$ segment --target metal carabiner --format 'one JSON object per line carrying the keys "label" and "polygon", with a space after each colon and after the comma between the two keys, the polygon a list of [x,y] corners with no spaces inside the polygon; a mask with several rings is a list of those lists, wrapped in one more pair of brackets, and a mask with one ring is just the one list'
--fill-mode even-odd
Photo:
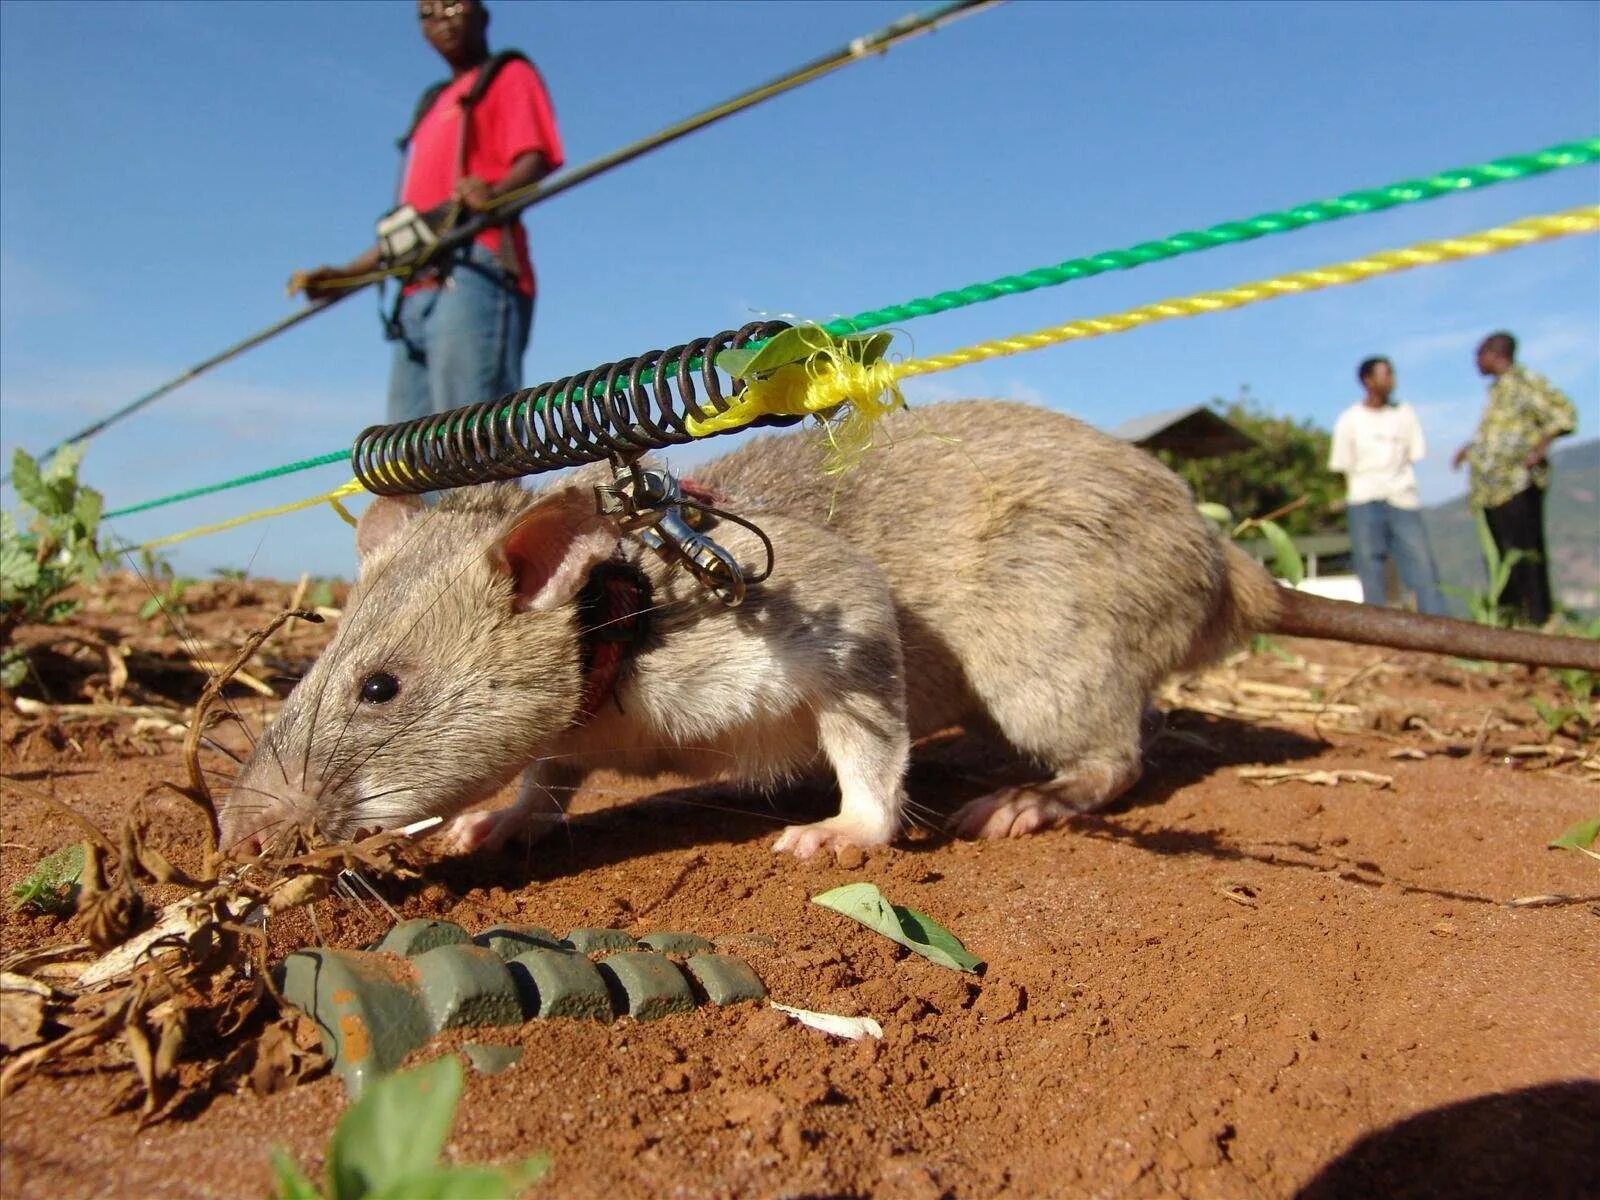
{"label": "metal carabiner", "polygon": [[617,520],[619,525],[666,561],[686,568],[700,585],[729,607],[737,607],[745,598],[747,587],[744,571],[730,552],[688,523],[681,511],[686,498],[676,478],[669,471],[640,468],[637,455],[612,455],[613,483],[595,488],[598,511]]}

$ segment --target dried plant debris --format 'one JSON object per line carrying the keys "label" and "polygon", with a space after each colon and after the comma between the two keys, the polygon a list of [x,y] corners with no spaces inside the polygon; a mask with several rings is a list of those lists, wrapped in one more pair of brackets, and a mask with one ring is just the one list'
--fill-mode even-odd
{"label": "dried plant debris", "polygon": [[48,1022],[48,1006],[56,992],[48,985],[25,976],[0,971],[0,1049],[10,1053],[45,1041],[44,1031]]}
{"label": "dried plant debris", "polygon": [[[273,992],[264,930],[252,918],[314,902],[327,894],[342,875],[412,879],[418,874],[400,855],[412,842],[406,830],[379,834],[357,843],[325,843],[313,826],[290,829],[254,859],[231,864],[216,852],[214,804],[197,761],[203,731],[224,684],[265,638],[297,613],[287,613],[253,636],[203,693],[196,707],[185,748],[188,786],[166,785],[203,809],[212,837],[198,870],[176,866],[151,840],[144,800],[134,801],[115,840],[75,810],[35,788],[19,785],[18,791],[75,824],[84,835],[76,887],[76,919],[87,943],[7,960],[3,1042],[16,1052],[0,1073],[0,1098],[64,1059],[120,1044],[122,1058],[135,1074],[124,1103],[138,1106],[144,1123],[170,1112],[179,1090],[178,1065],[186,1050],[216,1046],[243,1029]],[[269,1092],[321,1070],[321,1056],[285,1026],[267,1025],[256,1040],[248,1071],[251,1086]],[[147,897],[155,886],[180,888],[183,896],[159,910]],[[47,974],[59,990],[35,978]],[[99,956],[84,962],[85,949]]]}
{"label": "dried plant debris", "polygon": [[1326,770],[1306,770],[1289,767],[1248,767],[1237,770],[1238,777],[1260,786],[1271,786],[1291,782],[1301,782],[1324,786],[1336,786],[1343,783],[1360,783],[1383,789],[1393,789],[1394,782],[1393,776],[1362,770],[1348,769]]}
{"label": "dried plant debris", "polygon": [[884,1035],[881,1025],[875,1019],[868,1017],[853,1017],[807,1010],[771,1001],[771,1007],[806,1026],[834,1036],[852,1040],[859,1040],[866,1036],[881,1040]]}

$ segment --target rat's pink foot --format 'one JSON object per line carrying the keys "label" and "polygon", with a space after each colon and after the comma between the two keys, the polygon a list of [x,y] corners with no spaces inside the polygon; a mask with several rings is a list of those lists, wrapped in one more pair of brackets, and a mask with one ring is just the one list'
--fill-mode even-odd
{"label": "rat's pink foot", "polygon": [[480,851],[491,852],[498,850],[516,837],[532,839],[547,832],[559,818],[530,813],[518,803],[505,808],[491,811],[472,811],[453,818],[441,833],[441,846],[447,854],[464,855]]}
{"label": "rat's pink foot", "polygon": [[1021,836],[1063,826],[1074,816],[1106,806],[1133,785],[1141,775],[1142,765],[1137,758],[1115,764],[1084,764],[1041,783],[1003,788],[967,803],[952,816],[949,826],[958,836],[989,839]]}
{"label": "rat's pink foot", "polygon": [[991,839],[1018,837],[1063,825],[1077,812],[1074,808],[1035,789],[1024,787],[1008,787],[969,802],[954,814],[950,822],[951,830],[961,837]]}
{"label": "rat's pink foot", "polygon": [[821,849],[835,850],[848,846],[864,849],[888,844],[892,830],[841,815],[808,825],[788,826],[773,845],[773,852],[787,852],[804,861]]}

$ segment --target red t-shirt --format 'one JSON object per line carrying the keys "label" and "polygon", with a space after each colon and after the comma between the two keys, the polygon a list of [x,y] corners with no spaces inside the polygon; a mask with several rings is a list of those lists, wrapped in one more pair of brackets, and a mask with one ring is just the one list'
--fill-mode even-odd
{"label": "red t-shirt", "polygon": [[[485,94],[471,110],[465,172],[493,185],[504,179],[515,159],[531,151],[541,151],[553,170],[563,165],[564,155],[551,104],[538,73],[526,62],[514,59],[502,66]],[[481,67],[451,82],[440,94],[414,130],[400,199],[423,213],[448,201],[456,184],[462,110],[459,100],[471,89]],[[534,276],[524,228],[519,220],[510,223],[520,291],[529,296],[535,292]],[[481,232],[476,241],[498,256],[504,234],[503,226]],[[407,285],[407,291],[436,284],[425,281]]]}

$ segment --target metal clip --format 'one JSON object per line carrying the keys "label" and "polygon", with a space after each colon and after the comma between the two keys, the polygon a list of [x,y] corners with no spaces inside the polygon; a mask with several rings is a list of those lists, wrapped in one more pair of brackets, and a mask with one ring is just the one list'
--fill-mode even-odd
{"label": "metal clip", "polygon": [[680,511],[686,499],[676,478],[667,471],[641,468],[636,457],[613,456],[613,483],[595,488],[600,513],[615,518],[623,530],[632,534],[664,560],[685,567],[704,588],[729,607],[738,606],[746,596],[747,583],[744,572],[732,555],[714,540],[691,527]]}

